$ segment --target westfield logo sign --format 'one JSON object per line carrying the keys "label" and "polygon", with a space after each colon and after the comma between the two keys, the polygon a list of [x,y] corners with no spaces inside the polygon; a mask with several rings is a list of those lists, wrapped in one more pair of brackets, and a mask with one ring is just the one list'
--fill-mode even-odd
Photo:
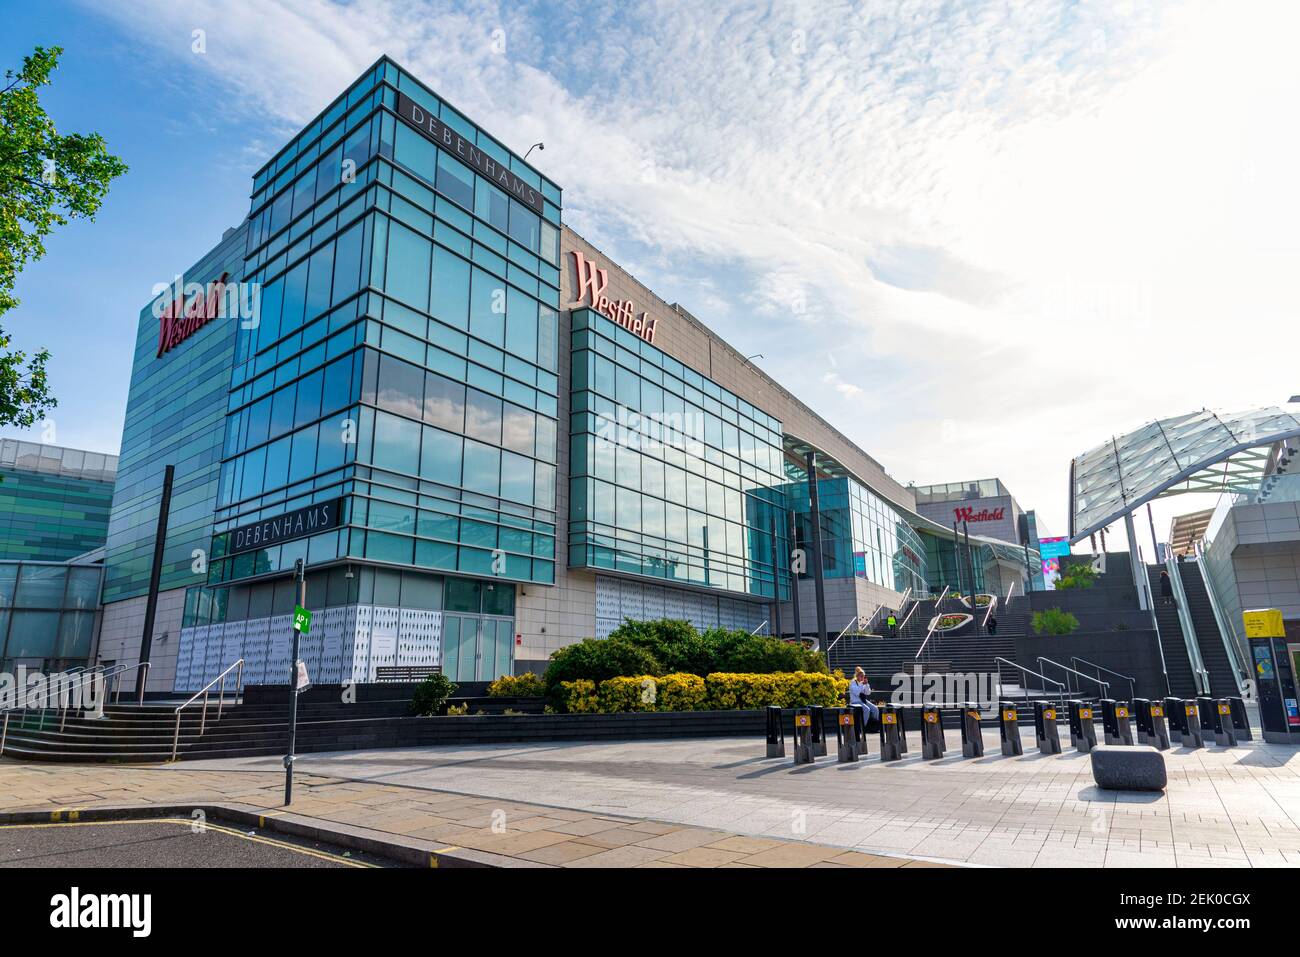
{"label": "westfield logo sign", "polygon": [[977,512],[971,507],[956,507],[954,513],[957,521],[969,523],[975,522],[998,521],[1003,520],[1005,511],[1004,506],[993,509],[984,508]]}
{"label": "westfield logo sign", "polygon": [[597,267],[594,261],[586,259],[582,252],[573,249],[572,253],[577,279],[576,289],[577,297],[571,306],[581,305],[585,301],[595,310],[653,345],[657,322],[657,318],[650,318],[644,310],[637,316],[635,302],[631,299],[621,300],[612,299],[605,294],[608,283],[608,270]]}
{"label": "westfield logo sign", "polygon": [[200,285],[186,304],[183,294],[174,296],[158,315],[160,320],[157,358],[161,356],[191,336],[210,321],[223,315],[227,280],[230,273],[224,272],[219,279],[207,285],[206,290]]}

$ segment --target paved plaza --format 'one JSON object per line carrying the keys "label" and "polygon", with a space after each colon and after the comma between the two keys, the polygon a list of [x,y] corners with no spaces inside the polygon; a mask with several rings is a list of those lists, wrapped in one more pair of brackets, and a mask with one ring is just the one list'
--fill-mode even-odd
{"label": "paved plaza", "polygon": [[[1100,791],[1093,782],[1089,757],[1067,749],[1062,755],[1042,756],[1035,750],[1031,731],[1024,734],[1024,756],[1002,758],[993,732],[986,730],[987,757],[963,760],[959,751],[939,761],[922,761],[918,734],[909,735],[910,753],[900,762],[880,764],[873,739],[872,754],[857,764],[838,764],[833,753],[810,766],[794,767],[790,759],[766,759],[762,738],[476,746],[309,755],[298,759],[301,770],[355,780],[465,793],[502,801],[531,801],[567,808],[650,819],[756,837],[793,840],[862,851],[979,865],[1033,867],[1286,866],[1300,865],[1300,750],[1252,741],[1234,748],[1174,749],[1165,753],[1170,782],[1166,793]],[[194,762],[193,767],[250,769],[273,766],[277,759]]]}
{"label": "paved plaza", "polygon": [[[496,855],[503,864],[586,866],[897,866],[927,862],[1019,867],[1288,866],[1300,865],[1300,750],[1253,742],[1232,749],[1168,750],[1169,787],[1165,794],[1103,791],[1094,786],[1086,754],[1039,755],[1028,732],[1022,757],[920,759],[919,736],[910,735],[910,753],[901,761],[882,765],[875,751],[857,764],[838,764],[833,755],[796,769],[790,758],[766,759],[763,739],[692,739],[607,743],[549,743],[381,750],[300,756],[294,813]],[[217,800],[264,808],[277,807],[283,780],[278,757],[142,766],[73,766],[0,763],[0,810]]]}

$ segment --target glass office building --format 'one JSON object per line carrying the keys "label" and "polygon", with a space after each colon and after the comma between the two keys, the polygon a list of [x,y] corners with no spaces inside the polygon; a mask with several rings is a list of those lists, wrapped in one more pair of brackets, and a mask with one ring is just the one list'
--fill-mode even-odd
{"label": "glass office building", "polygon": [[[777,591],[772,542],[780,555],[787,537],[780,422],[594,310],[582,309],[572,312],[569,567],[614,571],[771,599]],[[781,573],[781,596],[788,594],[788,575]]]}
{"label": "glass office building", "polygon": [[0,443],[0,560],[64,561],[101,547],[105,543],[118,456],[4,438]]}
{"label": "glass office building", "polygon": [[96,564],[0,561],[0,672],[12,674],[18,666],[47,673],[87,664],[95,634],[103,568]]}
{"label": "glass office building", "polygon": [[912,497],[871,459],[678,306],[664,303],[561,223],[561,189],[389,59],[383,57],[254,175],[248,217],[191,271],[201,283],[229,282],[252,308],[213,322],[187,299],[185,322],[142,312],[108,548],[101,656],[129,662],[141,639],[162,471],[177,466],[152,646],[151,688],[192,692],[241,657],[247,683],[281,683],[288,677],[296,562],[306,563],[306,606],[315,614],[301,651],[315,684],[376,680],[388,668],[440,668],[458,682],[486,681],[521,667],[540,669],[556,647],[609,631],[627,617],[679,617],[700,625],[758,630],[791,595],[791,579],[775,557],[789,552],[791,493],[788,416],[814,441],[829,441],[887,493],[840,472],[822,488],[828,569],[871,584],[877,601],[926,583],[925,550],[907,520]]}

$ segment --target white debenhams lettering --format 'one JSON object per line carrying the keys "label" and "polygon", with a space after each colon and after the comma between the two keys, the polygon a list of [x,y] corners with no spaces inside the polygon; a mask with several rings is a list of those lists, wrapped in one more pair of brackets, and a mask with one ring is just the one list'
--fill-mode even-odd
{"label": "white debenhams lettering", "polygon": [[148,937],[151,932],[151,894],[82,894],[75,885],[68,894],[56,894],[51,899],[50,925],[54,928],[76,929],[81,928],[130,928],[136,938]]}

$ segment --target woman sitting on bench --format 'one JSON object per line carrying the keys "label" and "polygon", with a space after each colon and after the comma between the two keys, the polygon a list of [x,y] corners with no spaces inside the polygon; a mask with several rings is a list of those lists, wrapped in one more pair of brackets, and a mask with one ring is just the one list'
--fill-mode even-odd
{"label": "woman sitting on bench", "polygon": [[875,730],[878,726],[880,713],[878,707],[868,698],[872,691],[864,671],[861,667],[857,667],[848,690],[849,706],[863,710],[864,728],[869,732]]}

